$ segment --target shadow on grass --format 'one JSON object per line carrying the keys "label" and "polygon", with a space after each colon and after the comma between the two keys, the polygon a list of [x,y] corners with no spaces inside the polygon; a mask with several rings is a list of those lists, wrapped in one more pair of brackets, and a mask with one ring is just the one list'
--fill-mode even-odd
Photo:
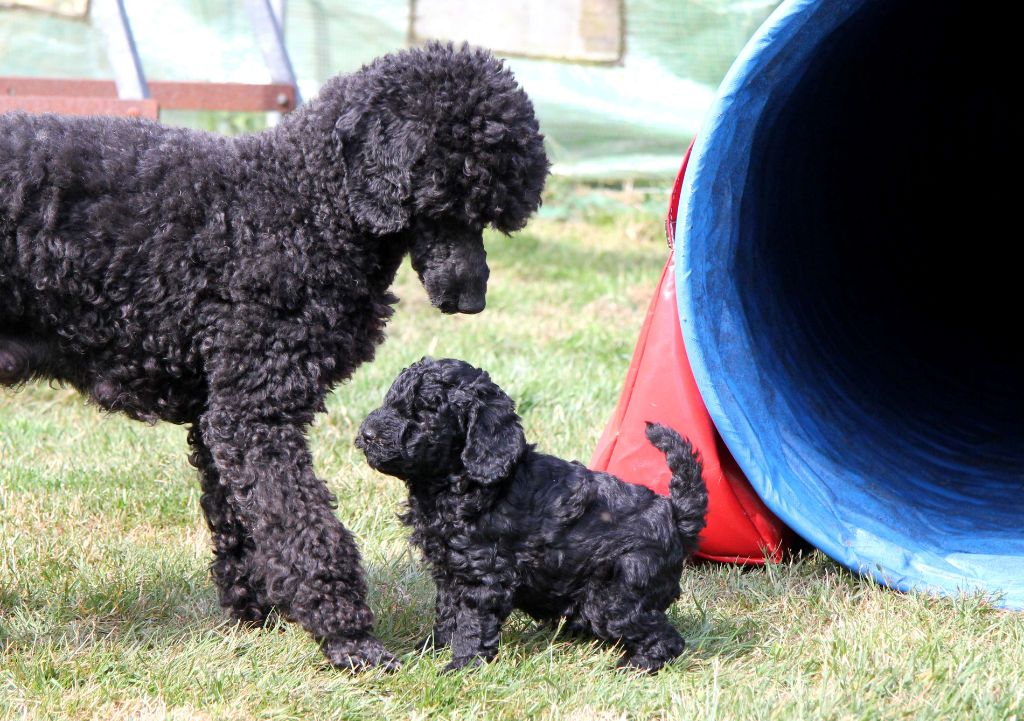
{"label": "shadow on grass", "polygon": [[[386,572],[376,579],[374,610],[377,615],[379,637],[394,652],[401,655],[418,653],[420,641],[431,632],[434,616],[433,606],[434,586],[420,565],[410,561],[376,568],[370,573]],[[705,660],[715,657],[733,659],[747,655],[762,645],[762,638],[756,623],[748,619],[735,620],[710,613],[700,605],[696,614],[686,607],[685,600],[669,609],[669,619],[687,642],[686,659]],[[616,645],[590,636],[571,635],[559,624],[535,620],[521,611],[515,611],[503,626],[501,643],[502,655],[511,653],[524,658],[548,654],[553,646],[563,648],[591,646],[600,651],[622,651]],[[387,585],[388,578],[398,582]]]}
{"label": "shadow on grass", "polygon": [[146,574],[133,585],[119,584],[114,588],[102,589],[80,578],[41,579],[40,587],[32,587],[32,579],[23,580],[24,588],[6,590],[0,608],[0,643],[6,653],[43,644],[78,646],[112,642],[141,642],[161,647],[205,630],[230,628],[235,625],[219,607],[213,585],[198,586],[192,576],[185,574],[162,574],[156,577]]}
{"label": "shadow on grass", "polygon": [[[263,626],[236,622],[220,607],[215,586],[208,574],[174,566],[156,572],[150,567],[133,577],[126,573],[114,584],[95,578],[55,573],[53,569],[41,569],[40,578],[22,578],[19,587],[7,586],[0,588],[0,654],[20,654],[41,646],[77,648],[103,644],[130,645],[140,643],[153,648],[171,648],[199,635],[251,634],[253,642],[260,636],[299,627],[286,621],[274,609]],[[370,565],[365,568],[370,585],[370,602],[377,620],[375,631],[385,645],[400,655],[414,650],[414,643],[430,630],[433,617],[433,585],[417,566],[408,560],[389,564]]]}
{"label": "shadow on grass", "polygon": [[[94,647],[131,649],[142,645],[153,653],[180,647],[201,637],[222,647],[220,651],[261,645],[266,636],[297,628],[275,616],[262,629],[235,623],[219,606],[212,580],[187,569],[172,567],[155,574],[152,569],[110,587],[79,577],[41,579],[40,587],[4,588],[0,598],[0,653],[8,659],[31,655],[36,647],[84,649]],[[370,592],[369,599],[377,620],[374,632],[391,651],[415,665],[419,643],[432,629],[434,586],[422,565],[416,562],[409,552],[393,560],[367,564],[366,571]],[[757,625],[748,618],[734,620],[715,612],[711,601],[697,601],[696,610],[686,597],[668,611],[670,619],[688,643],[683,664],[705,661],[713,657],[733,659],[747,655],[762,644]],[[571,637],[554,624],[535,621],[521,612],[515,612],[503,629],[502,656],[527,662],[552,653],[580,654],[589,647],[595,651],[620,653],[616,646],[587,637]]]}
{"label": "shadow on grass", "polygon": [[758,625],[749,619],[713,618],[706,617],[691,617],[688,623],[675,623],[687,642],[687,653],[689,658],[696,661],[705,661],[715,658],[726,660],[734,660],[744,657],[763,645],[763,641]]}

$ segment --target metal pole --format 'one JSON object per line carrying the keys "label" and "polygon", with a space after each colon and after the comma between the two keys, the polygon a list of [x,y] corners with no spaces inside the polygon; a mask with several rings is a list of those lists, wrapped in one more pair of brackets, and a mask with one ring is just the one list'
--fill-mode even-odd
{"label": "metal pole", "polygon": [[286,16],[286,0],[271,0],[272,10],[281,32],[282,37],[286,37],[285,14]]}
{"label": "metal pole", "polygon": [[273,82],[290,84],[296,88],[296,105],[301,101],[295,75],[285,44],[283,32],[284,6],[283,0],[246,0],[246,4],[259,46]]}
{"label": "metal pole", "polygon": [[109,62],[113,71],[119,97],[123,99],[146,99],[150,97],[148,87],[123,0],[91,0],[90,9],[94,22],[99,25],[105,36]]}

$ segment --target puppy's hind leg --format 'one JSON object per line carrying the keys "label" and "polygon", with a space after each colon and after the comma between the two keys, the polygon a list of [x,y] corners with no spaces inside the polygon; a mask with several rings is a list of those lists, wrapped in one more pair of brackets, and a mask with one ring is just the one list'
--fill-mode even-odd
{"label": "puppy's hind leg", "polygon": [[52,364],[52,350],[48,343],[30,337],[16,336],[0,333],[0,385],[13,386],[26,382],[35,377],[45,376]]}
{"label": "puppy's hind leg", "polygon": [[594,633],[601,638],[620,643],[627,653],[620,664],[653,673],[682,654],[686,642],[669,621],[664,610],[679,594],[678,581],[671,581],[663,574],[648,575],[648,560],[642,555],[620,559],[618,568],[613,575],[615,581],[594,587],[588,597],[583,613],[591,622]]}

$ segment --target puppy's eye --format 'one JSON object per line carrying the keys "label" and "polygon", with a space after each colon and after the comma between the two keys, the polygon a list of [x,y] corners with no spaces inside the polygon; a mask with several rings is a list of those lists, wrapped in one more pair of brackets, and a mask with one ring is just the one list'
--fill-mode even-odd
{"label": "puppy's eye", "polygon": [[414,407],[417,412],[430,413],[436,413],[440,407],[442,399],[429,396],[422,396],[417,398]]}
{"label": "puppy's eye", "polygon": [[416,420],[421,422],[430,420],[438,416],[434,409],[426,407],[419,407],[414,410],[413,416]]}
{"label": "puppy's eye", "polygon": [[426,399],[425,401],[418,402],[413,410],[413,416],[418,422],[440,423],[444,423],[447,416],[446,411],[448,406],[441,400]]}

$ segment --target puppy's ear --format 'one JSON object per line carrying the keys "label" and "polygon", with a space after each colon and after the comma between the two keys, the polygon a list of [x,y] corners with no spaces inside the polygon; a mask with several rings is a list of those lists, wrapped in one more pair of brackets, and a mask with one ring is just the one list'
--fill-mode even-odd
{"label": "puppy's ear", "polygon": [[526,443],[520,420],[510,399],[500,393],[485,399],[476,398],[469,409],[465,444],[461,457],[464,468],[470,477],[484,485],[496,482],[507,476],[526,448]]}
{"label": "puppy's ear", "polygon": [[410,215],[409,204],[412,189],[411,171],[415,162],[424,153],[427,143],[417,122],[399,120],[387,109],[366,105],[351,108],[338,119],[335,129],[343,160],[348,205],[355,221],[363,230],[379,235],[400,231],[408,225]]}

